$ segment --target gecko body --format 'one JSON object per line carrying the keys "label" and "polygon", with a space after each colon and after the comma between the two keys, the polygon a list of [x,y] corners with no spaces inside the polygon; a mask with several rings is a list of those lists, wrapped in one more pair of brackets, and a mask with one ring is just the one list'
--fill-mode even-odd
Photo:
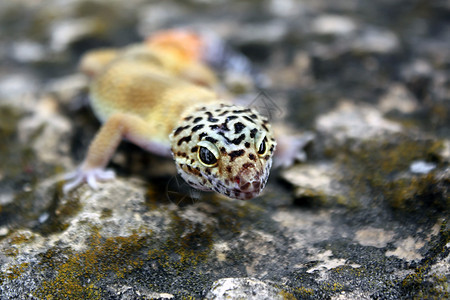
{"label": "gecko body", "polygon": [[[242,199],[250,199],[260,194],[267,181],[276,144],[271,127],[267,119],[252,109],[234,105],[229,101],[218,96],[208,85],[214,81],[208,68],[196,59],[187,62],[179,48],[159,47],[136,48],[121,54],[108,54],[106,61],[95,65],[90,91],[91,105],[95,115],[104,123],[90,146],[86,158],[78,169],[65,177],[68,181],[64,187],[67,192],[85,181],[93,188],[97,188],[97,180],[108,180],[114,177],[113,172],[105,168],[121,140],[125,139],[155,154],[166,156],[173,156],[178,172],[184,180],[194,188],[207,191],[215,191],[231,198]],[[172,64],[181,57],[184,64]]]}

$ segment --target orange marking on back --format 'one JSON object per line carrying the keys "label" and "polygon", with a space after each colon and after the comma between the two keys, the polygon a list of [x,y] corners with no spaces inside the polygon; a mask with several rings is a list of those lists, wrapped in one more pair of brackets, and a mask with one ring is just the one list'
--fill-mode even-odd
{"label": "orange marking on back", "polygon": [[200,36],[193,31],[178,29],[172,29],[158,32],[150,36],[146,41],[149,46],[152,47],[163,49],[166,51],[171,51],[175,54],[179,55],[183,59],[187,61],[200,61],[202,53],[204,46],[204,42]]}

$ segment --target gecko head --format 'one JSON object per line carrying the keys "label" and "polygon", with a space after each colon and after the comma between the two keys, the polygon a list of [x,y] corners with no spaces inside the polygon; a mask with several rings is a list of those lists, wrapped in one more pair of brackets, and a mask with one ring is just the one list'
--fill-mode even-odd
{"label": "gecko head", "polygon": [[182,123],[175,129],[170,136],[172,152],[175,160],[178,172],[186,182],[195,188],[207,191],[215,191],[231,198],[246,200],[253,198],[260,194],[266,184],[272,163],[272,158],[276,145],[270,125],[267,119],[251,109],[232,105],[218,104],[205,107],[201,107],[183,119]]}

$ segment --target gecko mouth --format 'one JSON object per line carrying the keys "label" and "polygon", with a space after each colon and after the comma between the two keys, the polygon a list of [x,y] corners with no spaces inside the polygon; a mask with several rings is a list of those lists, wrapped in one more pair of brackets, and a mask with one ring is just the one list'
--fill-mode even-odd
{"label": "gecko mouth", "polygon": [[244,200],[248,200],[252,199],[256,197],[261,193],[262,189],[256,189],[252,190],[248,190],[244,191],[240,190],[234,190],[232,196],[230,197],[237,199]]}
{"label": "gecko mouth", "polygon": [[251,181],[244,181],[241,179],[238,186],[230,189],[230,197],[232,198],[244,200],[248,200],[254,198],[260,194],[265,186],[267,179],[268,178],[260,178],[256,179],[252,179]]}
{"label": "gecko mouth", "polygon": [[219,181],[215,182],[214,186],[212,189],[217,192],[231,198],[235,199],[244,200],[248,200],[254,198],[259,195],[264,188],[267,180],[267,178],[260,178],[257,180],[253,179],[250,181],[246,181],[240,178],[239,184],[234,183],[233,185],[229,186],[224,185],[223,183]]}

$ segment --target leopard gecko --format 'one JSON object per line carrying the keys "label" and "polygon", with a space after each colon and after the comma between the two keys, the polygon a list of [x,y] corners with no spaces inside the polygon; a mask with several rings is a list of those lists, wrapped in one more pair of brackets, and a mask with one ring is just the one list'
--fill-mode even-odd
{"label": "leopard gecko", "polygon": [[240,199],[251,199],[260,194],[266,184],[272,163],[272,158],[277,144],[269,121],[253,109],[234,105],[231,101],[218,95],[212,87],[216,81],[212,71],[201,61],[198,54],[201,47],[195,35],[189,32],[171,30],[162,32],[143,44],[129,47],[124,50],[98,50],[87,54],[81,64],[81,69],[92,77],[90,88],[90,100],[92,109],[103,125],[91,143],[84,161],[77,169],[65,175],[66,183],[63,188],[66,193],[86,181],[92,188],[97,189],[97,181],[114,179],[114,172],[105,168],[121,140],[125,139],[155,154],[173,157],[178,172],[187,183],[196,189],[217,192],[231,198]]}

